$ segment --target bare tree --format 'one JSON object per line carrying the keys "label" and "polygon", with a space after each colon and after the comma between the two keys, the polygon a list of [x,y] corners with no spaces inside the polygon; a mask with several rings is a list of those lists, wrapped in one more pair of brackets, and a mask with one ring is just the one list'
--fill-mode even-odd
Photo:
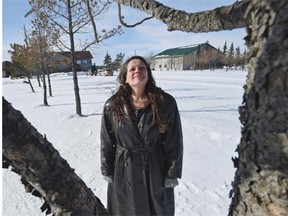
{"label": "bare tree", "polygon": [[52,60],[51,56],[52,56],[51,46],[52,42],[53,29],[50,28],[47,21],[43,15],[42,11],[38,11],[35,13],[35,17],[33,21],[32,20],[33,28],[30,37],[26,37],[26,43],[30,42],[29,43],[32,50],[32,60],[36,71],[40,71],[42,75],[43,91],[43,99],[44,105],[48,106],[47,93],[47,86],[46,77],[47,75],[48,83],[49,95],[52,96],[52,91],[50,79],[50,65]]}
{"label": "bare tree", "polygon": [[[7,51],[11,54],[11,59],[13,63],[14,67],[20,67],[20,68],[25,70],[28,81],[29,84],[32,91],[33,92],[35,92],[34,88],[31,82],[30,78],[32,75],[31,55],[31,49],[26,45],[27,46],[23,45],[24,46],[17,44],[10,44],[11,50]],[[24,30],[25,32],[25,29]]]}

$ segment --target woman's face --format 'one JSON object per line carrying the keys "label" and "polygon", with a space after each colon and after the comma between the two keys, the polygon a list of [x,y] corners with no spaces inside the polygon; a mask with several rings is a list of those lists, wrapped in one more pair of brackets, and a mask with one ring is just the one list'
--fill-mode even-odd
{"label": "woman's face", "polygon": [[133,59],[128,63],[127,68],[126,83],[127,83],[132,87],[145,87],[146,84],[148,80],[148,73],[147,69],[145,65],[141,60],[137,59]]}

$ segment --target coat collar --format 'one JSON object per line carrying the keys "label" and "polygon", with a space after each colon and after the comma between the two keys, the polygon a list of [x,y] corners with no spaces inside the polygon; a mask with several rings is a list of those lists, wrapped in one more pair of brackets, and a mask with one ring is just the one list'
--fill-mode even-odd
{"label": "coat collar", "polygon": [[126,105],[124,105],[123,110],[126,116],[125,122],[127,122],[127,126],[131,132],[137,134],[142,143],[144,142],[144,138],[149,131],[153,125],[152,124],[152,108],[150,103],[145,107],[144,107],[141,113],[141,116],[139,121],[138,124],[136,124],[134,118],[129,115],[129,113],[128,109]]}

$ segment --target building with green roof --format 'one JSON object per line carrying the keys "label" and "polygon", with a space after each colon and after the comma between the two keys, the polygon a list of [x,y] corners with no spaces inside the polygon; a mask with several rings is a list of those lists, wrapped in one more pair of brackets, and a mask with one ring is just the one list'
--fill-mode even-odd
{"label": "building with green roof", "polygon": [[205,59],[210,61],[210,58],[212,58],[219,63],[220,58],[223,54],[223,53],[208,43],[200,43],[202,44],[197,44],[179,47],[167,49],[154,56],[151,61],[151,68],[155,70],[183,70],[196,69],[197,60]]}

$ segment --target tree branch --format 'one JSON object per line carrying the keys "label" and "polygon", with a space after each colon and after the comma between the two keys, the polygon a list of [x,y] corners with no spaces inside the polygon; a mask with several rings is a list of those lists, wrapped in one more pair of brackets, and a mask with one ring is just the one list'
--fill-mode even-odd
{"label": "tree branch", "polygon": [[91,21],[91,22],[93,29],[94,36],[97,43],[99,43],[98,35],[97,30],[96,24],[93,17],[92,12],[90,5],[90,2],[88,1],[86,1],[87,9],[88,14]]}
{"label": "tree branch", "polygon": [[40,134],[25,118],[20,112],[16,110],[2,97],[3,115],[3,154],[4,164],[6,168],[10,165],[13,171],[22,176],[21,180],[24,185],[27,192],[32,192],[32,194],[43,198],[45,202],[41,209],[43,211],[47,210],[47,214],[51,211],[55,216],[64,215],[108,215],[101,202],[77,175],[74,171],[47,139]]}
{"label": "tree branch", "polygon": [[248,25],[248,21],[244,17],[245,12],[250,2],[249,0],[245,0],[237,2],[229,6],[225,6],[217,8],[213,10],[206,11],[195,13],[188,13],[184,11],[174,9],[164,5],[156,1],[152,0],[140,0],[136,1],[124,0],[113,0],[113,1],[123,5],[137,9],[146,13],[157,19],[167,25],[167,31],[173,31],[177,30],[181,31],[198,33],[201,32],[207,32],[225,30],[230,30],[238,28],[243,28]]}
{"label": "tree branch", "polygon": [[130,28],[136,27],[136,26],[140,25],[147,20],[154,18],[153,16],[149,17],[146,18],[141,21],[136,23],[132,25],[130,25],[124,22],[123,17],[122,19],[121,8],[121,4],[118,3],[118,15],[120,23],[125,27]]}

